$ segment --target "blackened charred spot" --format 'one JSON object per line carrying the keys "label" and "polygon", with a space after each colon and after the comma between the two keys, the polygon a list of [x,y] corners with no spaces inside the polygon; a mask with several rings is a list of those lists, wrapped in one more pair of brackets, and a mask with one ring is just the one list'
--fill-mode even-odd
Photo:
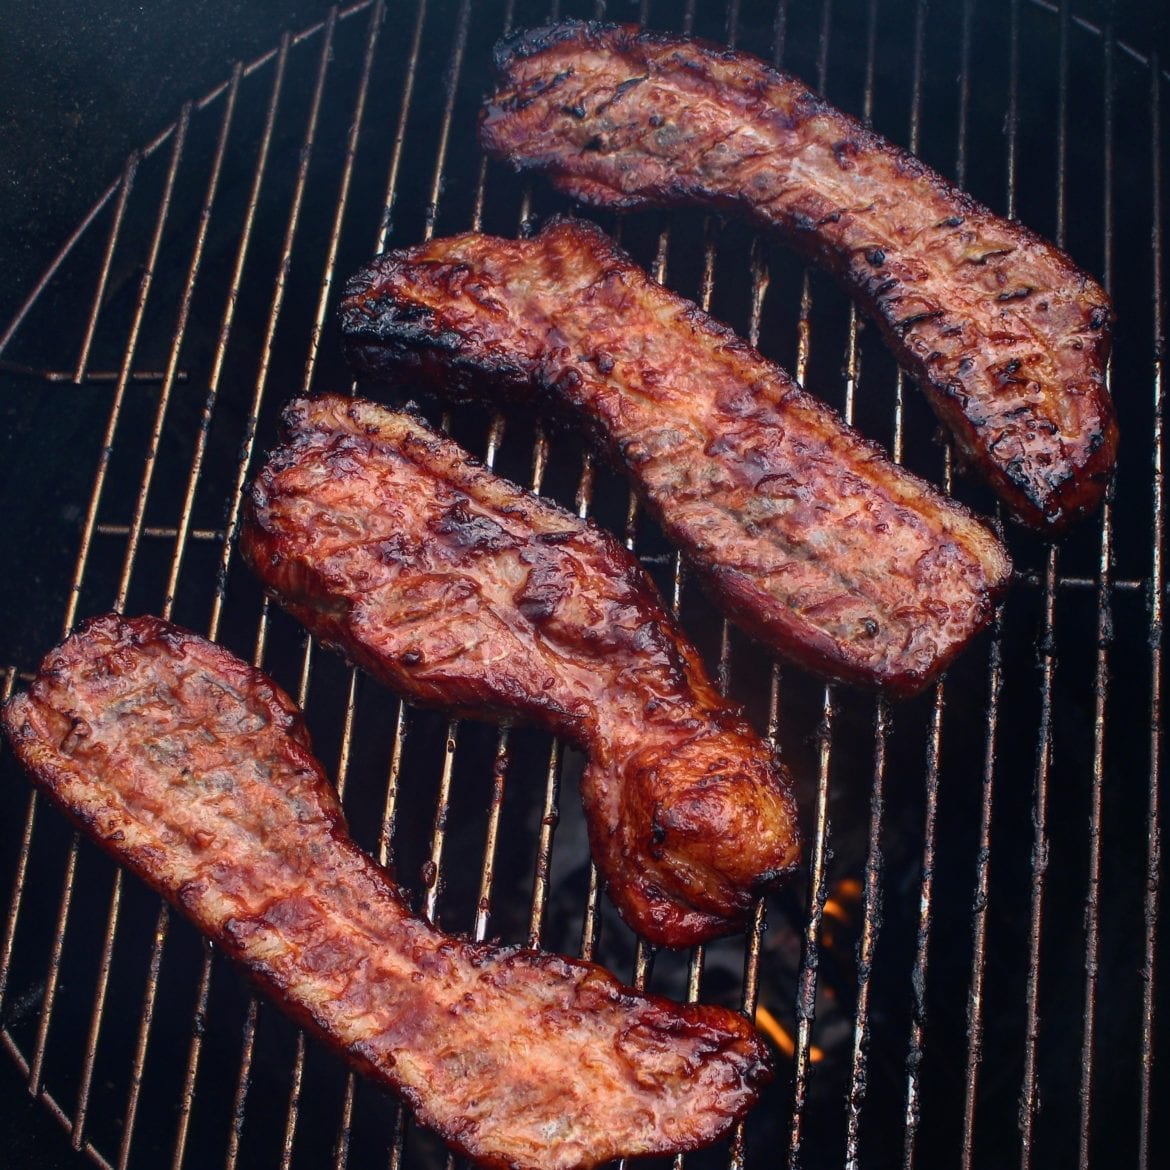
{"label": "blackened charred spot", "polygon": [[1013,290],[1009,290],[999,293],[996,298],[998,302],[1008,302],[1025,299],[1031,295],[1034,290],[1028,286],[1023,286]]}
{"label": "blackened charred spot", "polygon": [[896,322],[893,327],[900,333],[904,334],[916,325],[926,321],[939,319],[943,315],[942,310],[928,310],[913,314]]}
{"label": "blackened charred spot", "polygon": [[660,127],[664,124],[664,119],[662,115],[656,113],[649,115],[648,122],[649,126],[656,129]]}
{"label": "blackened charred spot", "polygon": [[532,95],[544,95],[558,88],[575,73],[571,68],[555,74],[548,78],[539,77],[532,83],[531,90]]}
{"label": "blackened charred spot", "polygon": [[840,169],[847,171],[852,169],[859,152],[859,147],[857,142],[851,139],[846,139],[835,142],[832,147],[833,154]]}
{"label": "blackened charred spot", "polygon": [[624,95],[637,86],[648,80],[649,75],[645,74],[626,79],[616,87],[611,103],[615,103],[621,99]]}
{"label": "blackened charred spot", "polygon": [[950,228],[952,229],[960,227],[965,223],[964,217],[958,216],[951,216],[941,221],[937,226],[941,228]]}
{"label": "blackened charred spot", "polygon": [[1107,324],[1109,317],[1108,311],[1105,308],[1098,306],[1091,312],[1089,323],[1089,328],[1095,331],[1100,330]]}
{"label": "blackened charred spot", "polygon": [[414,667],[423,663],[424,659],[423,653],[415,648],[401,653],[399,660],[402,665],[409,667]]}
{"label": "blackened charred spot", "polygon": [[881,267],[886,262],[886,255],[883,249],[879,248],[873,248],[865,251],[865,259],[872,267]]}
{"label": "blackened charred spot", "polygon": [[583,120],[587,115],[587,111],[583,103],[579,102],[574,105],[566,105],[561,107],[561,112],[578,120]]}
{"label": "blackened charred spot", "polygon": [[434,531],[445,538],[447,543],[455,549],[478,552],[497,552],[518,547],[519,541],[488,516],[469,511],[466,500],[460,500],[451,505],[433,526]]}
{"label": "blackened charred spot", "polygon": [[405,534],[398,533],[373,545],[372,550],[378,561],[386,565],[399,565],[411,562],[417,554],[417,550]]}
{"label": "blackened charred spot", "polygon": [[964,262],[978,266],[985,266],[989,261],[997,260],[1012,254],[1015,248],[1006,248],[1002,249],[994,249],[978,255],[971,255],[964,257]]}
{"label": "blackened charred spot", "polygon": [[536,539],[539,544],[558,546],[572,541],[578,534],[570,529],[563,531],[558,531],[539,533],[536,535]]}
{"label": "blackened charred spot", "polygon": [[586,141],[582,148],[583,152],[600,152],[603,148],[603,138],[599,135],[595,134]]}
{"label": "blackened charred spot", "polygon": [[544,623],[553,617],[558,607],[571,593],[572,582],[558,567],[545,563],[538,563],[531,569],[523,586],[514,599],[522,615],[535,624]]}

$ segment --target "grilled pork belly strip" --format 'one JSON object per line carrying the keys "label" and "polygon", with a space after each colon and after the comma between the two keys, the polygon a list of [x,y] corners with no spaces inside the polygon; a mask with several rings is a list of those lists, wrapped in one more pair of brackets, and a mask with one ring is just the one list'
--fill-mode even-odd
{"label": "grilled pork belly strip", "polygon": [[832,272],[880,326],[899,363],[915,378],[971,463],[978,467],[1017,519],[1052,534],[1098,505],[1116,462],[1117,433],[1113,405],[1104,379],[1113,317],[1108,295],[1061,251],[1021,225],[1000,218],[919,161],[754,57],[699,42],[617,26],[568,22],[517,34],[496,47],[499,87],[487,101],[480,136],[485,149],[519,167],[544,170],[559,189],[593,206],[612,208],[693,205],[741,212]]}
{"label": "grilled pork belly strip", "polygon": [[624,547],[596,527],[490,473],[451,440],[414,417],[353,398],[323,397],[292,402],[285,410],[285,445],[272,454],[251,490],[241,542],[244,557],[284,606],[313,632],[392,687],[414,700],[482,717],[524,716],[572,739],[589,754],[581,786],[594,857],[626,922],[655,943],[682,947],[740,927],[756,893],[775,881],[799,859],[798,830],[788,779],[769,746],[712,686],[693,647],[666,612],[651,581]]}
{"label": "grilled pork belly strip", "polygon": [[894,463],[778,368],[694,305],[656,284],[597,228],[581,220],[555,220],[534,238],[517,242],[472,233],[384,254],[351,281],[340,311],[347,356],[362,374],[394,377],[411,370],[445,394],[541,395],[573,410],[599,433],[614,461],[628,471],[648,508],[695,565],[728,615],[775,651],[816,672],[905,696],[928,685],[987,621],[1011,571],[1007,555],[993,535],[967,511]]}
{"label": "grilled pork belly strip", "polygon": [[312,752],[302,718],[292,702],[273,682],[220,647],[154,618],[125,619],[114,615],[92,620],[47,656],[28,693],[14,698],[2,713],[5,732],[20,761],[56,804],[119,861],[172,902],[232,957],[285,1009],[357,1068],[405,1097],[421,1120],[457,1149],[487,1166],[566,1170],[620,1157],[688,1150],[713,1141],[750,1107],[769,1073],[762,1041],[743,1017],[714,1006],[677,1004],[622,988],[610,974],[589,962],[452,938],[411,914],[391,877],[351,841],[335,794]]}

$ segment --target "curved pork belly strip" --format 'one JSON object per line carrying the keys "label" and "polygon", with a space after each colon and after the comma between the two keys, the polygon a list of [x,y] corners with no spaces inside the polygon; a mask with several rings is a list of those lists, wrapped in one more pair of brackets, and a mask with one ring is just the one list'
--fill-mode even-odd
{"label": "curved pork belly strip", "polygon": [[987,622],[1011,571],[1006,551],[972,514],[890,460],[777,367],[692,303],[657,285],[594,224],[556,219],[533,239],[514,241],[470,233],[383,255],[350,281],[340,312],[347,356],[360,373],[378,377],[418,376],[443,394],[540,396],[569,409],[600,435],[612,460],[628,472],[649,510],[689,558],[729,616],[776,652],[817,673],[907,696],[925,688]]}
{"label": "curved pork belly strip", "polygon": [[499,87],[487,100],[480,134],[485,149],[521,168],[544,170],[559,189],[593,206],[609,208],[692,205],[735,211],[779,235],[832,273],[880,326],[899,363],[915,378],[962,450],[1021,522],[1053,535],[1098,506],[1115,464],[1118,439],[1113,405],[1105,380],[1113,314],[1107,293],[1063,252],[1018,223],[1003,220],[913,157],[753,56],[690,40],[619,26],[567,22],[518,34],[496,46]]}
{"label": "curved pork belly strip", "polygon": [[649,577],[619,542],[583,520],[490,473],[454,442],[412,416],[346,396],[293,401],[284,411],[285,445],[271,455],[250,493],[241,543],[244,557],[285,608],[316,634],[409,699],[481,717],[523,717],[567,736],[588,753],[581,787],[593,854],[615,904],[630,926],[657,944],[681,947],[741,928],[757,893],[774,883],[799,860],[799,838],[788,778],[769,746],[709,681],[697,653],[666,611]]}
{"label": "curved pork belly strip", "polygon": [[390,875],[354,845],[295,705],[272,681],[219,647],[157,619],[109,616],[90,621],[47,656],[29,691],[3,710],[4,731],[23,766],[61,809],[120,862],[170,900],[247,971],[278,1004],[358,1069],[405,1097],[422,1123],[484,1166],[561,1170],[588,1167],[620,1157],[688,1150],[713,1141],[751,1106],[768,1074],[763,1043],[743,1017],[715,1006],[677,1004],[622,988],[610,974],[588,962],[450,937],[410,913]]}

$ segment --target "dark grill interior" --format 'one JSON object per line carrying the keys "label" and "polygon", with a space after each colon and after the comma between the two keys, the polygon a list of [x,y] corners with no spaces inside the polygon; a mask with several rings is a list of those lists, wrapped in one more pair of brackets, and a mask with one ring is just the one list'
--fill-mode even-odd
{"label": "dark grill interior", "polygon": [[[640,946],[597,890],[576,797],[577,757],[529,728],[502,730],[409,708],[311,642],[261,592],[233,550],[239,490],[292,393],[350,387],[331,318],[340,282],[375,250],[475,227],[510,236],[569,203],[480,156],[473,131],[497,36],[549,17],[547,3],[410,3],[342,9],[233,75],[129,162],[0,340],[0,381],[18,420],[0,452],[9,571],[0,577],[5,695],[77,619],[112,608],[166,615],[260,663],[305,706],[319,755],[336,775],[357,840],[393,863],[417,907],[449,929],[588,955],[652,990],[755,1008],[777,1045],[778,1078],[736,1139],[688,1164],[804,1165],[1163,1165],[1166,1027],[1156,1007],[1167,942],[1159,926],[1163,553],[1163,70],[1075,4],[784,4],[610,3],[604,15],[723,40],[777,61],[1004,212],[1057,240],[1110,287],[1120,320],[1111,376],[1124,436],[1112,503],[1055,549],[1009,527],[1018,578],[995,625],[926,696],[893,706],[780,667],[717,616],[617,476],[590,458],[578,435],[522,414],[422,406],[494,467],[627,535],[728,689],[778,741],[798,783],[809,848],[803,874],[761,908],[754,932],[686,956]],[[101,1166],[430,1166],[444,1161],[443,1147],[251,993],[237,972],[34,796],[7,755],[0,762],[0,1043],[81,1150]],[[601,219],[656,276],[729,322],[913,468],[988,515],[991,496],[954,463],[923,400],[830,281],[741,225],[683,212]],[[559,4],[560,15],[595,16],[606,4]]]}

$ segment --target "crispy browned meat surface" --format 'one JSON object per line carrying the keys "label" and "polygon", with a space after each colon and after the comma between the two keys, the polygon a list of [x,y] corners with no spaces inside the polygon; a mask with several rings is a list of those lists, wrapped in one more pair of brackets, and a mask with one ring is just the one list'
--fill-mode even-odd
{"label": "crispy browned meat surface", "polygon": [[652,281],[593,224],[562,219],[525,242],[469,234],[383,255],[350,282],[341,312],[347,354],[361,372],[378,376],[414,369],[443,392],[541,393],[569,406],[600,432],[613,460],[628,470],[643,498],[671,538],[684,549],[729,615],[775,650],[817,672],[907,695],[925,687],[986,622],[1011,570],[1004,548],[971,514],[901,468],[725,327]]}
{"label": "crispy browned meat surface", "polygon": [[569,22],[519,34],[496,47],[500,84],[487,103],[480,136],[486,149],[520,167],[544,169],[558,188],[596,207],[694,204],[744,213],[830,270],[877,321],[900,363],[915,377],[965,453],[1021,522],[1052,533],[1098,505],[1115,463],[1117,438],[1113,406],[1104,378],[1112,318],[1109,297],[1068,256],[1021,225],[998,217],[917,160],[753,56],[634,28]]}
{"label": "crispy browned meat surface", "polygon": [[483,1165],[554,1170],[591,1166],[621,1156],[684,1151],[713,1141],[750,1107],[768,1073],[763,1043],[743,1017],[714,1006],[677,1004],[630,991],[593,963],[448,937],[410,913],[390,875],[354,845],[296,707],[273,682],[223,649],[155,618],[92,620],[47,656],[29,692],[12,700],[2,713],[5,732],[18,758],[57,805],[119,861],[165,896],[248,971],[280,1005],[361,1070],[406,1097],[420,1120]]}
{"label": "crispy browned meat surface", "polygon": [[285,411],[286,444],[272,455],[252,488],[241,544],[246,559],[288,610],[319,636],[409,698],[474,715],[525,716],[571,738],[589,754],[581,786],[594,856],[624,919],[653,942],[681,947],[740,927],[756,892],[775,881],[799,859],[798,831],[788,780],[769,747],[711,684],[693,647],[667,614],[651,581],[624,547],[596,527],[488,472],[455,443],[412,416],[348,397],[293,401]]}

